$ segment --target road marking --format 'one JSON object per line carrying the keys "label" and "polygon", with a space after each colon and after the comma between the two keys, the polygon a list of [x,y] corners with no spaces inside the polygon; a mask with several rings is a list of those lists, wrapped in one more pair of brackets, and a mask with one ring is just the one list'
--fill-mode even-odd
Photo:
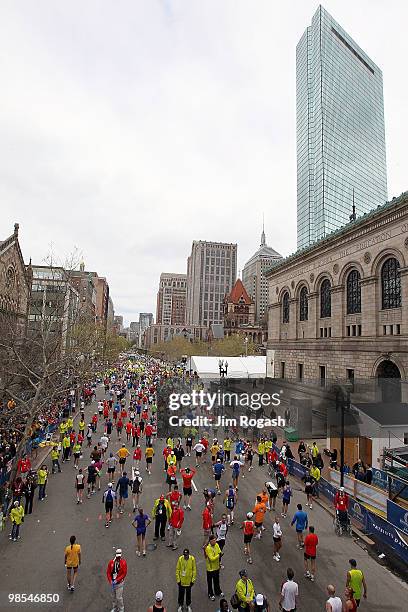
{"label": "road marking", "polygon": [[196,485],[195,484],[194,480],[190,481],[192,482],[192,485],[195,492],[199,491],[198,490]]}

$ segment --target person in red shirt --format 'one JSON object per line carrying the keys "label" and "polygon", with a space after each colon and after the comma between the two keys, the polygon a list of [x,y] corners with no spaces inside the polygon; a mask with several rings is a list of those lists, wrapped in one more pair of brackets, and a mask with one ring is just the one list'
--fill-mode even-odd
{"label": "person in red shirt", "polygon": [[181,530],[184,520],[184,511],[179,506],[178,501],[171,505],[173,509],[171,516],[169,520],[169,543],[166,545],[174,550],[178,549],[177,542],[178,538],[181,534]]}
{"label": "person in red shirt", "polygon": [[272,450],[269,450],[267,456],[267,460],[268,464],[272,464],[274,465],[278,459],[278,456],[275,450],[274,449],[270,449]]}
{"label": "person in red shirt", "polygon": [[126,438],[128,442],[129,442],[131,434],[132,428],[132,424],[129,420],[126,425]]}
{"label": "person in red shirt", "polygon": [[243,529],[244,541],[244,553],[248,558],[248,563],[252,564],[251,552],[250,547],[252,539],[254,534],[255,528],[255,524],[253,520],[253,513],[248,511],[245,521],[241,524],[241,529]]}
{"label": "person in red shirt", "polygon": [[339,521],[342,526],[347,526],[349,521],[348,517],[349,497],[347,493],[345,492],[344,487],[340,487],[339,491],[336,494],[334,500],[334,504],[337,516]]}
{"label": "person in red shirt", "polygon": [[204,540],[203,542],[203,546],[206,546],[208,544],[210,536],[212,532],[213,521],[211,512],[208,506],[206,506],[202,514],[202,523]]}
{"label": "person in red shirt", "polygon": [[132,445],[133,447],[138,446],[139,442],[140,434],[140,427],[134,424],[132,426]]}
{"label": "person in red shirt", "polygon": [[167,457],[171,454],[172,450],[170,446],[166,446],[163,451],[164,463],[164,470],[167,471]]}
{"label": "person in red shirt", "polygon": [[115,558],[109,561],[106,572],[108,582],[111,586],[112,608],[115,610],[124,610],[123,593],[124,583],[127,573],[127,563],[122,557],[122,549],[116,549]]}
{"label": "person in red shirt", "polygon": [[169,492],[166,496],[168,500],[172,507],[177,504],[178,507],[182,496],[179,490],[178,489],[178,485],[175,485],[173,491]]}
{"label": "person in red shirt", "polygon": [[117,433],[117,439],[120,440],[121,440],[121,435],[123,427],[123,422],[121,418],[119,418],[116,425]]}
{"label": "person in red shirt", "polygon": [[108,419],[109,415],[109,408],[106,402],[105,401],[103,412],[103,416],[105,420]]}
{"label": "person in red shirt", "polygon": [[120,415],[122,419],[123,420],[127,418],[127,412],[125,408],[123,408],[120,413]]}
{"label": "person in red shirt", "polygon": [[24,474],[28,473],[31,469],[31,462],[29,458],[25,456],[26,457],[24,457],[18,461],[17,473],[22,472],[20,473]]}
{"label": "person in red shirt", "polygon": [[83,433],[81,432],[79,432],[78,435],[77,440],[78,438],[78,443],[82,446],[84,439]]}
{"label": "person in red shirt", "polygon": [[149,445],[150,445],[153,431],[153,428],[151,424],[149,422],[146,426],[145,430],[146,440],[146,444]]}
{"label": "person in red shirt", "polygon": [[135,449],[133,455],[133,460],[134,468],[137,470],[139,470],[140,462],[142,458],[142,451],[140,445],[138,445]]}
{"label": "person in red shirt", "polygon": [[91,420],[93,428],[93,430],[95,433],[97,428],[98,416],[97,414],[96,411],[92,417],[92,420]]}
{"label": "person in red shirt", "polygon": [[200,440],[200,443],[204,446],[204,450],[203,455],[204,453],[204,459],[203,463],[207,462],[206,461],[205,457],[206,457],[209,444],[208,440],[204,437]]}
{"label": "person in red shirt", "polygon": [[[315,531],[313,526],[309,526],[309,532],[306,536],[304,540],[304,557],[305,577],[308,578],[313,582],[315,578],[316,566],[316,551],[318,543],[318,538],[314,531]],[[309,560],[310,562],[310,572],[309,569]]]}
{"label": "person in red shirt", "polygon": [[172,486],[177,484],[176,476],[177,470],[176,466],[174,465],[169,465],[167,469],[167,473],[166,482],[168,484],[170,493]]}
{"label": "person in red shirt", "polygon": [[148,419],[148,412],[146,408],[144,408],[141,415],[141,419],[144,421],[147,421]]}
{"label": "person in red shirt", "polygon": [[76,435],[75,430],[72,430],[70,434],[70,442],[71,446],[73,446],[75,442],[76,438]]}
{"label": "person in red shirt", "polygon": [[192,480],[196,474],[196,470],[188,468],[181,470],[181,474],[183,482],[184,508],[185,509],[191,510],[191,506],[190,504],[192,493]]}

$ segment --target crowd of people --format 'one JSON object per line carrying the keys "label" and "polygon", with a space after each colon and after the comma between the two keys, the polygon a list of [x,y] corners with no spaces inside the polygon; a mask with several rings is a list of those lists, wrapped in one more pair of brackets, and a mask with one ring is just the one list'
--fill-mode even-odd
{"label": "crowd of people", "polygon": [[[316,581],[319,535],[311,514],[321,475],[321,455],[315,442],[309,447],[302,442],[298,446],[299,461],[308,469],[304,478],[304,501],[293,508],[293,492],[288,473],[288,459],[293,458],[291,447],[285,440],[278,449],[275,434],[264,435],[255,441],[224,430],[222,439],[194,429],[185,430],[183,438],[170,435],[163,442],[157,436],[158,392],[165,378],[181,374],[155,359],[144,357],[131,364],[126,360],[103,374],[99,381],[103,387],[104,397],[94,402],[91,416],[86,417],[85,407],[95,395],[96,382],[82,395],[77,418],[73,418],[73,398],[68,398],[58,424],[58,437],[51,451],[52,473],[60,472],[64,463],[72,462],[76,505],[87,503],[95,495],[99,496],[106,529],[110,529],[115,514],[124,515],[128,505],[132,513],[131,525],[134,529],[136,558],[148,556],[150,538],[154,549],[164,545],[175,552],[180,548],[181,555],[175,555],[173,571],[177,590],[178,612],[193,610],[193,587],[196,581],[205,578],[209,602],[218,601],[218,612],[228,612],[234,609],[244,612],[270,612],[278,607],[287,612],[295,611],[301,600],[301,587],[295,577],[303,572],[305,580]],[[48,467],[42,464],[34,475],[29,464],[21,464],[18,476],[12,484],[8,510],[12,524],[11,540],[18,541],[24,516],[32,511],[36,488],[40,502],[47,498]],[[300,567],[286,567],[278,601],[256,588],[256,577],[250,572],[256,555],[267,555],[272,549],[272,562],[281,563],[288,530],[295,530],[297,547],[303,558]],[[333,584],[327,586],[326,612],[355,611],[368,592],[365,577],[354,559],[350,559],[346,579],[347,587],[342,601]],[[189,547],[183,546],[183,531],[189,523],[189,513],[197,513],[197,504],[192,504],[194,478],[198,472],[209,482],[200,495],[202,532],[197,545],[205,561],[205,577]],[[107,562],[106,576],[112,601],[112,612],[124,612],[124,585],[129,567],[122,548],[117,548],[114,557]],[[242,566],[234,584],[223,585],[224,556],[230,532],[234,525],[240,530],[242,539]],[[64,554],[68,592],[74,592],[81,561],[81,545],[72,534]],[[240,492],[258,467],[266,478],[252,505],[242,510],[244,519],[237,522],[237,506],[241,505]],[[155,499],[152,508],[146,509],[143,504],[145,479],[151,479],[153,461],[157,462],[163,471],[162,491]],[[166,611],[163,590],[158,590],[148,612]],[[335,508],[348,513],[343,490],[339,492]],[[265,544],[265,530],[272,535]],[[254,539],[263,542],[254,547]]]}

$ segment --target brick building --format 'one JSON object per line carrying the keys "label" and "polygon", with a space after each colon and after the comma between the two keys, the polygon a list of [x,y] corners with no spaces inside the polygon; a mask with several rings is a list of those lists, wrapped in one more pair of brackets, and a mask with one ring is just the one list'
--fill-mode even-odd
{"label": "brick building", "polygon": [[[297,252],[271,267],[266,273],[269,284],[268,372],[270,376],[302,380],[319,380],[323,383],[330,380],[359,379],[408,378],[408,191],[400,196],[355,220],[307,248]],[[402,400],[407,401],[406,392],[402,391]]]}
{"label": "brick building", "polygon": [[184,325],[186,322],[186,307],[187,285],[187,275],[176,273],[162,273],[160,276],[159,288],[157,296],[156,323],[168,325]]}

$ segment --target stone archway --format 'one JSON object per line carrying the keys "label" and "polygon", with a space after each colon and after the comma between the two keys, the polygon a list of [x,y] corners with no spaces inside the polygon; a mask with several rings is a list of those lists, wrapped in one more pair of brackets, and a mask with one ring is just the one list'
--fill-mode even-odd
{"label": "stone archway", "polygon": [[384,359],[377,367],[376,376],[378,379],[381,392],[381,400],[385,403],[401,402],[401,375],[400,370],[395,363],[388,359]]}

